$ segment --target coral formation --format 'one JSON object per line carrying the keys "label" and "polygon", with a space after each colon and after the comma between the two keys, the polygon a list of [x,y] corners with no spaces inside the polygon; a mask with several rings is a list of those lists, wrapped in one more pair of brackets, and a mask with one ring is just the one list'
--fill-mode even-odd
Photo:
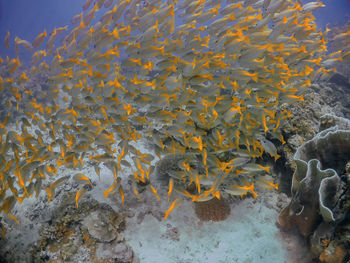
{"label": "coral formation", "polygon": [[328,114],[335,114],[334,110],[331,106],[327,105],[323,98],[319,93],[315,91],[314,86],[319,87],[319,83],[313,83],[308,90],[305,91],[304,97],[304,101],[297,102],[292,105],[284,104],[281,105],[281,110],[288,108],[292,114],[283,127],[282,132],[286,143],[282,144],[275,141],[274,142],[281,156],[273,166],[276,173],[278,173],[279,189],[281,191],[289,196],[292,195],[290,191],[292,182],[293,171],[295,170],[294,154],[300,145],[311,139],[319,132],[320,120],[323,115]]}
{"label": "coral formation", "polygon": [[339,124],[318,133],[315,137],[299,147],[294,156],[296,167],[293,177],[291,190],[292,194],[292,199],[288,206],[283,209],[279,216],[278,221],[280,225],[286,228],[297,227],[300,233],[305,237],[310,238],[312,246],[312,250],[316,256],[325,259],[321,262],[334,262],[325,260],[326,256],[329,251],[337,251],[340,257],[350,256],[343,253],[344,247],[349,247],[349,239],[343,235],[340,239],[332,243],[336,242],[337,249],[328,248],[329,241],[335,238],[335,234],[339,236],[339,230],[349,216],[349,205],[350,201],[348,193],[350,189],[347,179],[347,166],[350,160],[350,130],[343,130],[338,127],[349,127],[349,121],[343,118],[334,117],[330,115],[327,115],[322,118],[324,122],[329,122],[330,119]]}
{"label": "coral formation", "polygon": [[84,219],[82,223],[87,229],[91,237],[92,237],[102,242],[109,242],[116,239],[123,227],[123,223],[124,219],[122,215],[116,213],[112,210],[101,207],[102,208],[91,211]]}
{"label": "coral formation", "polygon": [[80,205],[78,211],[75,207],[74,196],[73,192],[65,195],[61,204],[55,212],[50,221],[42,226],[40,232],[41,238],[37,244],[32,247],[32,260],[35,262],[45,262],[58,260],[58,262],[93,262],[97,263],[121,261],[126,262],[132,262],[133,254],[132,250],[125,244],[123,233],[125,226],[125,215],[114,212],[111,207],[105,204],[101,204],[94,200],[88,195]]}
{"label": "coral formation", "polygon": [[339,245],[333,244],[337,242],[331,242],[327,247],[321,254],[319,257],[319,260],[324,263],[335,263],[344,262],[345,257],[347,253],[346,249],[341,245]]}
{"label": "coral formation", "polygon": [[[332,77],[328,82],[324,81],[311,84],[310,89],[305,90],[304,101],[294,103],[293,105],[281,105],[281,109],[288,107],[292,115],[283,127],[282,132],[286,143],[282,145],[274,142],[278,148],[281,158],[277,160],[274,170],[279,174],[279,190],[290,196],[290,192],[293,173],[295,169],[294,154],[300,145],[313,138],[320,130],[324,130],[333,126],[337,125],[342,129],[348,129],[349,120],[334,116],[350,117],[347,104],[350,100],[349,93],[343,83],[342,85],[329,82],[334,78]],[[343,102],[345,103],[343,107]]]}
{"label": "coral formation", "polygon": [[331,78],[326,82],[320,82],[311,86],[311,89],[315,90],[319,94],[323,101],[325,103],[333,108],[333,112],[338,116],[341,116],[346,118],[350,118],[350,81],[343,76],[339,74],[333,74]]}
{"label": "coral formation", "polygon": [[209,199],[211,200],[200,202],[194,202],[195,210],[195,212],[198,218],[203,221],[222,221],[226,219],[230,214],[231,210],[229,204],[223,198],[219,199],[215,198]]}

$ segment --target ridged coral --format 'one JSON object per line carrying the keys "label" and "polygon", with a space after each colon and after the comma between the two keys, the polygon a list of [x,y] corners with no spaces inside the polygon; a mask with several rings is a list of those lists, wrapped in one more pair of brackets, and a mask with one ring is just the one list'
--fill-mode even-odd
{"label": "ridged coral", "polygon": [[230,206],[223,198],[219,199],[215,198],[209,199],[211,200],[200,202],[194,202],[195,212],[198,218],[203,221],[222,221],[226,219],[230,214],[231,211]]}
{"label": "ridged coral", "polygon": [[[282,211],[279,216],[278,221],[281,226],[288,229],[297,228],[304,237],[309,238],[314,255],[324,262],[338,262],[330,260],[331,255],[328,253],[335,253],[334,257],[344,258],[346,254],[343,245],[350,241],[346,230],[341,230],[348,219],[350,200],[347,193],[350,189],[348,183],[348,178],[350,155],[350,130],[342,130],[338,126],[334,126],[323,131],[318,134],[311,140],[300,146],[294,156],[296,167],[291,188],[292,196],[291,202]],[[333,120],[337,121],[339,126],[345,127],[349,127],[349,121],[342,118],[333,117]],[[323,117],[328,119],[333,116],[328,115]],[[329,242],[333,239],[337,241],[331,241],[332,247],[329,246]]]}

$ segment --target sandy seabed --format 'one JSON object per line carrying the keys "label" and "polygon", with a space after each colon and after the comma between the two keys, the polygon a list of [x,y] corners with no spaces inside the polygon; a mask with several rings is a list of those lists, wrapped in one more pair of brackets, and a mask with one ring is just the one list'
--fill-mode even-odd
{"label": "sandy seabed", "polygon": [[[230,200],[231,213],[227,219],[221,222],[201,221],[196,216],[192,202],[184,199],[180,206],[170,214],[167,220],[163,220],[164,212],[170,204],[167,200],[167,187],[155,186],[162,201],[157,200],[154,195],[147,191],[141,194],[144,201],[140,202],[132,193],[127,183],[127,176],[132,172],[127,170],[120,174],[126,194],[125,210],[121,208],[120,198],[118,194],[106,199],[103,198],[103,191],[109,188],[113,181],[113,174],[105,167],[101,166],[101,180],[99,180],[92,166],[85,165],[82,173],[91,178],[95,185],[88,193],[90,197],[100,203],[109,204],[117,213],[127,213],[123,242],[132,249],[134,256],[132,262],[149,263],[217,263],[235,262],[244,263],[283,263],[296,263],[311,262],[304,241],[293,234],[281,232],[277,224],[278,213],[287,201],[286,195],[273,191],[263,191],[257,199],[247,198],[243,200],[236,198]],[[17,252],[25,254],[32,243],[40,239],[38,232],[42,221],[47,222],[55,209],[60,205],[60,196],[68,192],[77,191],[77,185],[67,183],[56,190],[56,198],[50,203],[45,202],[45,192],[40,193],[39,199],[32,198],[25,200],[21,206],[16,205],[14,214],[21,221],[20,225],[11,223],[7,241],[2,241],[1,253],[12,253],[13,248],[21,245],[23,251]],[[103,251],[103,245],[95,256],[103,261],[110,255],[110,251]],[[72,171],[61,167],[58,172],[61,176],[72,175]],[[138,143],[138,149],[144,152],[150,151],[144,144]],[[71,262],[90,262],[76,257]],[[84,196],[80,202],[84,202]],[[24,262],[15,260],[12,262]]]}

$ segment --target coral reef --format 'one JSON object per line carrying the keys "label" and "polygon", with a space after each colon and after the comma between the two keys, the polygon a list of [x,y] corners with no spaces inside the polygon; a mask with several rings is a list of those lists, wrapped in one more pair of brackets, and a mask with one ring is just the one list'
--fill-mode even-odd
{"label": "coral reef", "polygon": [[349,79],[338,73],[332,75],[330,79],[326,82],[320,82],[311,86],[311,88],[318,93],[321,99],[322,97],[323,102],[332,107],[334,114],[341,117],[350,118],[350,84]]}
{"label": "coral reef", "polygon": [[200,202],[194,202],[195,210],[195,212],[198,218],[203,221],[210,221],[208,220],[217,221],[222,221],[226,219],[230,214],[231,211],[230,206],[223,198],[218,199],[216,198],[209,199],[211,200]]}
{"label": "coral reef", "polygon": [[313,138],[319,131],[321,117],[326,114],[335,114],[335,109],[326,103],[323,96],[318,93],[319,88],[317,89],[313,87],[319,87],[319,83],[313,83],[308,90],[305,91],[304,97],[304,101],[297,102],[292,105],[284,104],[280,107],[281,111],[288,107],[292,115],[285,124],[282,130],[283,135],[286,143],[284,144],[274,141],[275,144],[278,148],[281,158],[277,160],[276,164],[274,166],[274,171],[278,174],[279,190],[289,195],[292,195],[290,191],[292,182],[293,171],[295,170],[294,154],[300,145]]}
{"label": "coral reef", "polygon": [[[303,93],[314,78],[322,79],[330,75],[332,65],[341,59],[348,60],[348,53],[326,57],[327,32],[318,31],[311,12],[323,4],[302,5],[294,1],[243,3],[233,4],[229,1],[216,6],[209,2],[156,1],[152,2],[120,1],[101,14],[103,1],[96,1],[94,7],[89,0],[74,29],[67,31],[63,43],[54,49],[56,35],[63,34],[69,27],[54,29],[46,44],[46,50],[36,50],[46,37],[46,31],[38,36],[33,43],[15,37],[15,49],[26,48],[33,52],[33,64],[30,70],[24,70],[19,59],[0,59],[4,72],[0,77],[1,99],[7,107],[1,108],[0,139],[1,160],[0,210],[7,220],[18,222],[13,209],[16,205],[45,191],[50,202],[61,185],[71,177],[80,184],[84,184],[62,209],[46,224],[41,233],[43,237],[34,253],[36,260],[84,261],[91,255],[93,261],[133,261],[133,251],[124,243],[122,234],[124,218],[110,208],[93,202],[79,201],[88,188],[94,185],[93,178],[80,173],[60,177],[57,169],[83,170],[84,163],[94,168],[100,180],[100,166],[106,166],[113,177],[108,190],[102,191],[105,198],[120,193],[119,207],[124,207],[126,189],[140,200],[148,191],[160,200],[164,198],[164,184],[158,192],[153,173],[153,152],[142,152],[136,148],[141,138],[150,141],[157,156],[172,155],[168,163],[161,163],[157,170],[169,185],[168,202],[172,201],[164,218],[178,205],[178,195],[193,200],[197,216],[203,220],[223,221],[231,213],[223,195],[242,196],[248,194],[257,197],[255,187],[278,188],[277,184],[266,179],[271,167],[263,165],[263,158],[270,157],[276,161],[280,157],[274,142],[285,143],[281,129],[291,115],[290,106],[294,101],[304,101]],[[336,201],[343,186],[338,174],[346,173],[346,168],[323,170],[324,167],[345,165],[345,161],[332,151],[336,158],[330,160],[321,152],[305,165],[300,155],[292,187],[293,203],[281,213],[280,221],[287,225],[297,224],[301,233],[306,236],[316,232],[320,221],[332,226],[334,222],[342,221],[347,205]],[[315,130],[309,129],[310,121],[303,110],[304,119],[294,119],[294,124],[284,130],[287,135],[299,130],[308,137],[313,137]],[[343,243],[319,252],[325,259],[331,250],[342,256]],[[35,91],[31,89],[42,75],[48,80]],[[289,136],[288,143],[295,146],[304,138]],[[176,240],[177,229],[173,229],[167,234]],[[147,212],[139,212],[138,219],[142,221]],[[85,257],[77,259],[73,256],[80,251]],[[334,143],[335,148],[345,145],[343,141]],[[92,20],[96,12],[100,17],[99,21]],[[131,168],[132,172],[123,174],[125,168]],[[307,111],[318,111],[311,105]]]}
{"label": "coral reef", "polygon": [[[281,105],[280,109],[282,110],[288,107],[292,115],[285,124],[282,131],[286,143],[282,145],[280,142],[273,141],[278,149],[281,156],[277,161],[274,167],[275,172],[278,173],[279,189],[288,195],[292,195],[290,191],[292,182],[293,171],[295,170],[294,154],[299,147],[308,140],[312,139],[319,131],[339,124],[338,116],[350,118],[348,105],[350,98],[346,86],[347,81],[339,74],[334,74],[329,81],[314,82],[309,89],[305,91],[304,97],[304,101],[297,102],[292,105]],[[340,122],[343,123],[342,129],[346,129],[348,126],[344,124],[344,120]]]}
{"label": "coral reef", "polygon": [[125,244],[123,233],[125,226],[125,215],[114,212],[112,208],[105,204],[101,204],[87,195],[79,206],[79,209],[75,209],[74,194],[70,193],[65,195],[61,204],[47,224],[43,224],[40,231],[41,238],[32,249],[32,260],[35,262],[93,262],[97,263],[108,262],[137,262],[130,247]]}
{"label": "coral reef", "polygon": [[[324,123],[337,123],[337,125],[322,131],[313,138],[298,148],[294,156],[296,167],[293,177],[291,190],[292,194],[292,199],[288,206],[283,209],[279,216],[278,221],[281,226],[285,228],[291,228],[296,227],[303,236],[311,240],[313,254],[323,262],[343,262],[341,261],[329,261],[329,253],[333,253],[337,254],[334,258],[341,258],[350,257],[345,251],[350,247],[349,236],[348,232],[344,230],[342,225],[346,223],[349,218],[349,212],[350,202],[349,195],[350,187],[348,177],[348,169],[350,158],[350,130],[339,129],[349,126],[349,121],[343,118],[333,117],[330,115],[326,115],[321,118]],[[339,229],[343,229],[341,236]]]}
{"label": "coral reef", "polygon": [[100,241],[105,242],[109,242],[116,239],[123,227],[123,222],[124,220],[123,215],[118,214],[109,208],[102,207],[97,210],[91,211],[84,219],[82,223],[88,230],[89,234],[94,238]]}
{"label": "coral reef", "polygon": [[[98,171],[101,164],[109,167],[115,179],[104,193],[105,197],[118,192],[123,205],[127,194],[121,179],[123,168],[132,166],[134,171],[126,176],[135,186],[131,194],[139,195],[137,187],[140,183],[148,185],[147,190],[159,197],[151,179],[153,153],[139,151],[134,145],[142,138],[152,142],[157,155],[193,153],[201,158],[205,173],[194,171],[186,159],[176,180],[184,180],[195,185],[196,191],[189,193],[185,184],[175,184],[175,192],[194,201],[218,196],[222,193],[240,196],[249,192],[255,196],[255,184],[269,188],[276,183],[259,179],[269,172],[269,167],[263,167],[259,161],[265,152],[277,160],[279,155],[271,140],[283,142],[282,127],[291,114],[288,108],[293,102],[304,100],[302,94],[314,78],[328,76],[332,69],[328,68],[326,52],[327,34],[318,30],[312,12],[323,4],[302,5],[296,1],[283,1],[273,4],[268,1],[245,4],[226,1],[221,5],[203,2],[153,1],[120,1],[103,9],[100,0],[93,6],[90,1],[81,15],[76,16],[74,28],[56,28],[46,40],[46,31],[36,37],[33,43],[15,36],[15,43],[7,42],[8,48],[14,44],[16,52],[24,48],[32,52],[32,64],[30,70],[22,71],[20,58],[0,59],[6,71],[0,81],[0,89],[11,96],[0,126],[3,135],[0,144],[2,160],[0,164],[4,169],[0,187],[0,211],[12,220],[17,220],[11,212],[14,205],[42,191],[47,193],[49,202],[54,196],[55,190],[64,180],[56,175],[59,168],[81,170],[86,162]],[[51,101],[41,102],[41,96],[22,89],[22,85],[31,85],[42,72],[49,75],[45,94]],[[13,111],[19,114],[17,130],[8,123]],[[90,186],[92,178],[77,173],[74,177]],[[59,34],[65,35],[61,46],[54,41]],[[83,187],[77,191],[76,202],[86,192]],[[44,42],[47,50],[36,50]],[[285,104],[285,110],[278,110],[279,104]],[[101,18],[97,21],[92,20],[96,13]],[[55,178],[48,186],[46,178]],[[227,160],[219,157],[227,153]],[[283,10],[291,10],[284,15]],[[268,15],[264,11],[268,7]]]}

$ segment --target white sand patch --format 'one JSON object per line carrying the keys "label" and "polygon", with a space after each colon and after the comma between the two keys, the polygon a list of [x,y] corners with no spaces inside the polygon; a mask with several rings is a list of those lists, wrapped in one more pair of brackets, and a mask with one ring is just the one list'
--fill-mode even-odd
{"label": "white sand patch", "polygon": [[181,263],[189,262],[193,263],[198,262],[213,262],[217,263],[222,262],[259,262],[280,263],[285,261],[287,252],[283,247],[279,240],[279,230],[275,224],[278,212],[265,206],[260,201],[253,204],[252,200],[246,199],[233,206],[229,218],[221,222],[200,222],[195,215],[192,206],[190,202],[183,203],[176,212],[172,213],[168,220],[160,222],[156,218],[149,214],[145,216],[143,221],[139,224],[135,221],[136,217],[129,220],[126,230],[125,235],[127,242],[132,248],[139,258],[141,263],[146,262],[154,262]]}

